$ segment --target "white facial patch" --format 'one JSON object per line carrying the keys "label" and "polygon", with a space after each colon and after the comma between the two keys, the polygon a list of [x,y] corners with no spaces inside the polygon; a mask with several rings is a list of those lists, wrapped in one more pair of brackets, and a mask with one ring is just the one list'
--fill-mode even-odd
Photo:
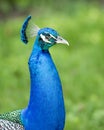
{"label": "white facial patch", "polygon": [[56,40],[58,38],[54,37],[51,33],[50,35],[51,37]]}
{"label": "white facial patch", "polygon": [[51,43],[43,34],[40,34],[40,36],[44,42]]}

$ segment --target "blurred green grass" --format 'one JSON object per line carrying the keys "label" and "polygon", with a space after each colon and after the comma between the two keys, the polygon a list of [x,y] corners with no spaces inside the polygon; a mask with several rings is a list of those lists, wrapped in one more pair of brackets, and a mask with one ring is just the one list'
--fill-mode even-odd
{"label": "blurred green grass", "polygon": [[[59,11],[48,9],[42,8],[38,14],[31,12],[33,17],[33,21],[41,27],[45,27],[46,26],[54,28],[59,32],[61,36],[62,36],[69,41],[70,45],[69,47],[62,45],[58,45],[51,48],[50,51],[57,67],[62,81],[65,101],[66,111],[66,125],[65,130],[104,130],[104,42],[104,9],[99,6],[91,4],[89,5],[79,3],[79,4],[70,5],[69,7]],[[28,66],[27,62],[33,45],[34,39],[31,39],[28,45],[24,45],[20,40],[20,29],[25,17],[15,17],[4,21],[0,21],[0,113],[17,109],[24,108],[27,104],[29,97],[29,75]]]}

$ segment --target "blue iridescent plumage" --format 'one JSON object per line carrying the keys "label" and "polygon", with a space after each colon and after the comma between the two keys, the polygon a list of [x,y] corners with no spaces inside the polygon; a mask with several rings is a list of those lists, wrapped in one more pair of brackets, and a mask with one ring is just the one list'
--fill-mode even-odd
{"label": "blue iridescent plumage", "polygon": [[23,125],[24,123],[25,130],[62,130],[64,129],[65,117],[65,113],[63,95],[62,88],[60,79],[56,68],[54,64],[48,49],[52,46],[58,43],[63,43],[68,44],[68,42],[59,36],[59,35],[56,31],[51,28],[42,28],[44,29],[40,29],[37,33],[36,39],[34,43],[33,49],[28,63],[29,63],[30,77],[31,81],[30,98],[28,105],[22,112],[21,117]]}
{"label": "blue iridescent plumage", "polygon": [[[30,74],[30,97],[29,101],[28,106],[24,109],[10,113],[5,114],[0,116],[0,128],[9,130],[9,128],[13,130],[62,130],[64,129],[65,119],[65,112],[63,94],[62,87],[59,75],[54,63],[49,52],[49,48],[54,45],[59,43],[68,44],[68,42],[60,36],[59,35],[54,29],[50,28],[45,28],[39,29],[35,24],[34,28],[30,34],[32,34],[32,36],[36,36],[36,39],[33,46],[33,50],[32,51],[28,62]],[[31,18],[31,16],[28,16],[23,24],[21,31],[21,40],[25,43],[29,42],[28,41],[27,37],[27,30],[29,21]],[[11,127],[8,126],[12,125],[11,126]]]}

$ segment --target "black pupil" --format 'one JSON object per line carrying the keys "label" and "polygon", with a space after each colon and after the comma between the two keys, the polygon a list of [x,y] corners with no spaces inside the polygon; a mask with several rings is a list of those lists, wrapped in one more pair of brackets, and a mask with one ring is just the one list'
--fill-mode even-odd
{"label": "black pupil", "polygon": [[50,34],[48,34],[44,37],[47,37],[45,38],[49,40],[51,38]]}

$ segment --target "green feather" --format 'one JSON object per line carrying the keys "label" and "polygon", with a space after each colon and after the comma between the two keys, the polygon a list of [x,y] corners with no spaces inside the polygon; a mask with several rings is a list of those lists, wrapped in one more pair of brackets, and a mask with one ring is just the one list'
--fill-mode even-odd
{"label": "green feather", "polygon": [[20,123],[18,124],[23,125],[21,121],[21,111],[23,110],[15,110],[17,111],[7,112],[9,113],[0,114],[0,119],[2,119],[10,121],[16,123]]}

